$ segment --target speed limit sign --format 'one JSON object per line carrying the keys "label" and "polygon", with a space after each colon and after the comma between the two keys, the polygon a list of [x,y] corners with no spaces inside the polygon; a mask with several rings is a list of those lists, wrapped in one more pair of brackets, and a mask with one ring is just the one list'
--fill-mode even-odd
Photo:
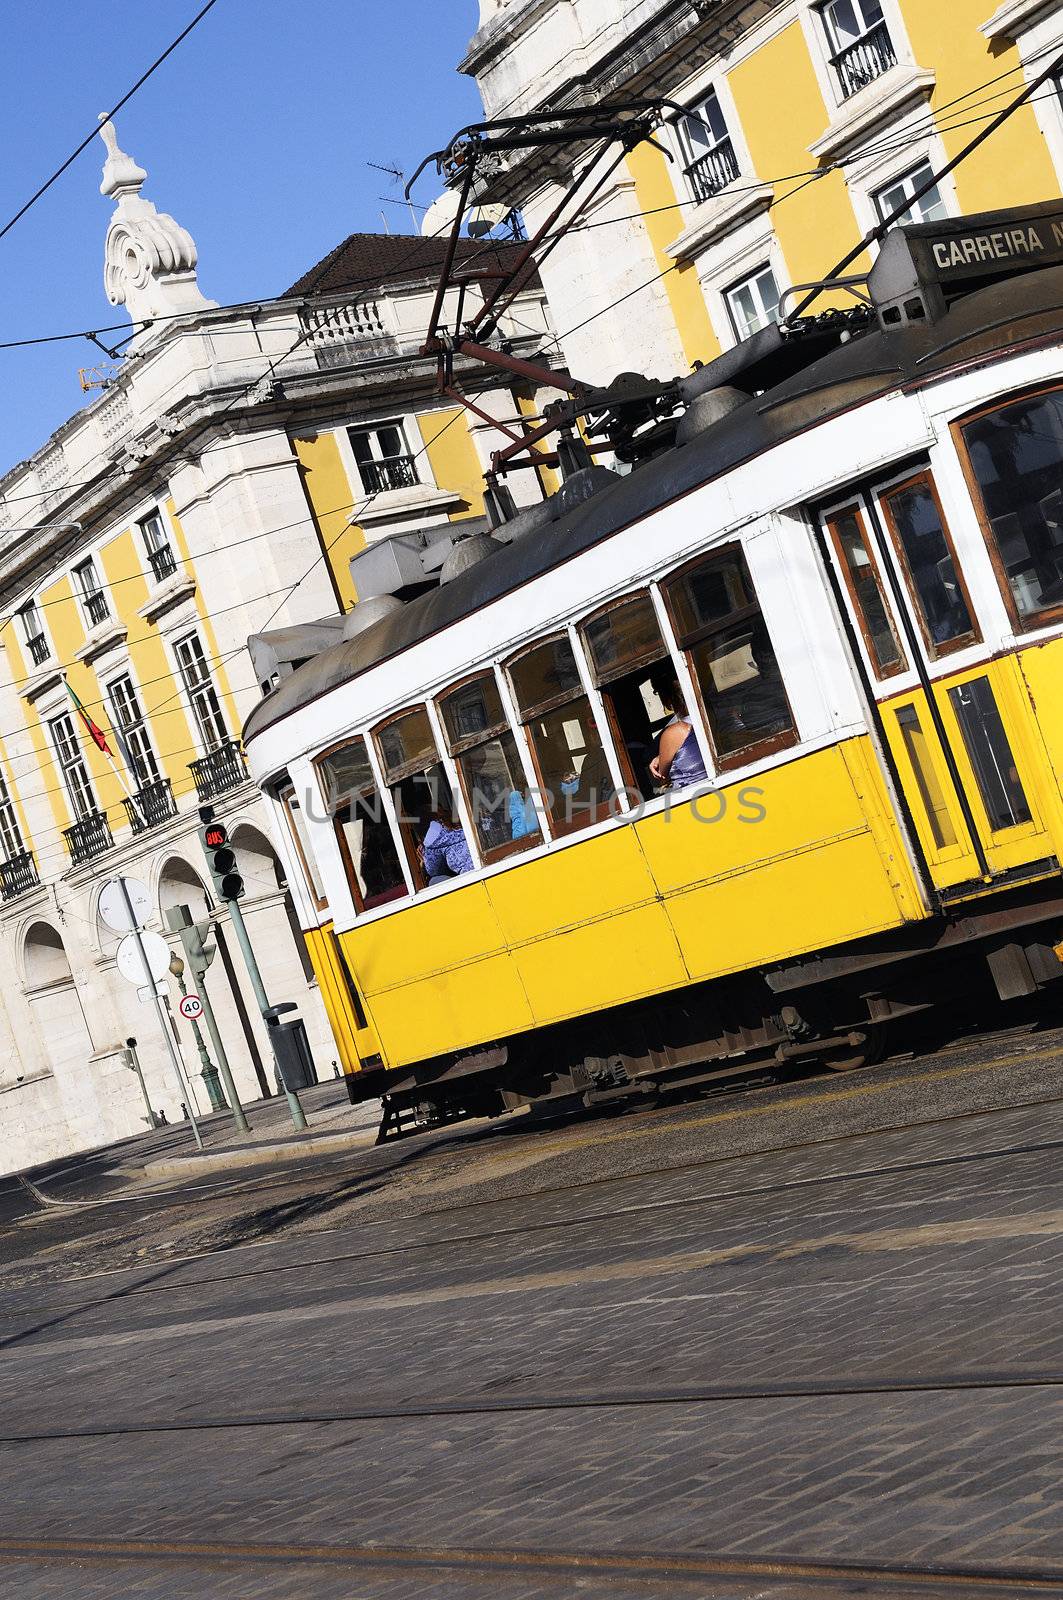
{"label": "speed limit sign", "polygon": [[203,1015],[203,1006],[198,996],[190,994],[184,996],[179,1003],[179,1010],[182,1017],[192,1022],[198,1021]]}

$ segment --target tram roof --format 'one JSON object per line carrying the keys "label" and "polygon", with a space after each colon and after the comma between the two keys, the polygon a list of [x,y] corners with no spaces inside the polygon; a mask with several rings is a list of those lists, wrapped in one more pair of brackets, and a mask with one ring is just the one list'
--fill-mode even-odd
{"label": "tram roof", "polygon": [[908,383],[926,381],[1007,350],[1012,344],[1043,340],[1063,331],[1063,265],[999,281],[959,299],[937,321],[869,332],[843,344],[749,401],[683,446],[673,448],[538,530],[513,542],[446,585],[427,592],[352,639],[330,647],[290,675],[251,711],[243,730],[246,742],[302,707],[439,632],[686,493],[721,476],[810,427]]}

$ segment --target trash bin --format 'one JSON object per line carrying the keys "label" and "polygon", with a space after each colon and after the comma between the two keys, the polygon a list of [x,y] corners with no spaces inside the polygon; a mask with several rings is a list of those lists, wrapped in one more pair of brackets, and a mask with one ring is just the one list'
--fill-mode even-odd
{"label": "trash bin", "polygon": [[298,1017],[284,1023],[280,1019],[281,1015],[296,1009],[293,1002],[269,1008],[265,1015],[280,1079],[279,1087],[291,1092],[297,1092],[316,1084],[318,1080],[310,1049],[304,1021]]}

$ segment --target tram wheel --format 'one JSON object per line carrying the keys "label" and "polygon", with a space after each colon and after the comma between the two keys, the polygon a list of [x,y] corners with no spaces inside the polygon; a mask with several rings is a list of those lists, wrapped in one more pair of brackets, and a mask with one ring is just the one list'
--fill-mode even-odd
{"label": "tram wheel", "polygon": [[852,1033],[844,1044],[826,1052],[821,1059],[824,1067],[833,1072],[852,1072],[877,1063],[883,1059],[886,1041],[884,1024],[871,1023],[858,1032]]}

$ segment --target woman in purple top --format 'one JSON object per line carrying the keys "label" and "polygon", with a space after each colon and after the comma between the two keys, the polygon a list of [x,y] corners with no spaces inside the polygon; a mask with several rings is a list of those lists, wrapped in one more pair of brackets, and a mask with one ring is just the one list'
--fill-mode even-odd
{"label": "woman in purple top", "polygon": [[437,813],[432,813],[419,853],[429,885],[445,882],[451,878],[472,870],[474,864],[462,828],[451,819]]}
{"label": "woman in purple top", "polygon": [[673,789],[680,789],[706,779],[708,774],[678,680],[674,677],[664,683],[656,685],[658,696],[673,716],[661,733],[658,752],[650,764],[650,771],[654,778]]}

